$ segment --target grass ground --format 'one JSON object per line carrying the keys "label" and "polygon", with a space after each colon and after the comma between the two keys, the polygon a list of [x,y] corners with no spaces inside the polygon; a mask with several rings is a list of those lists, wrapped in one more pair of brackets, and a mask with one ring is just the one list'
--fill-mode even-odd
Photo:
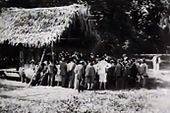
{"label": "grass ground", "polygon": [[0,112],[3,113],[61,113],[117,113],[169,113],[170,111],[170,72],[168,71],[163,71],[154,73],[151,71],[149,75],[153,82],[151,83],[154,87],[147,88],[135,90],[127,90],[111,91],[107,90],[103,91],[85,91],[80,93],[79,94],[77,90],[61,88],[62,87],[48,87],[44,86],[28,87],[24,84],[16,81],[6,80],[0,79]]}

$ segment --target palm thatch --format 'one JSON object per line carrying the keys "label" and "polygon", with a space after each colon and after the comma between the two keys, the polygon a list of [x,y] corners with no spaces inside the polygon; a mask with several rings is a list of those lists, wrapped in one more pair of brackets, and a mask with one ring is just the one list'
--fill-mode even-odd
{"label": "palm thatch", "polygon": [[48,45],[53,41],[55,42],[60,39],[64,31],[68,29],[70,25],[74,23],[75,19],[78,18],[81,20],[82,28],[86,29],[86,31],[92,32],[92,29],[90,25],[84,23],[87,23],[87,19],[90,14],[89,11],[88,7],[87,7],[83,5],[73,4],[74,5],[60,7],[44,8],[23,9],[15,8],[10,8],[3,11],[0,16],[0,43],[4,43],[6,41],[10,42],[9,43],[9,44],[16,45],[20,44],[20,43],[26,46],[33,47],[41,47],[47,45]]}

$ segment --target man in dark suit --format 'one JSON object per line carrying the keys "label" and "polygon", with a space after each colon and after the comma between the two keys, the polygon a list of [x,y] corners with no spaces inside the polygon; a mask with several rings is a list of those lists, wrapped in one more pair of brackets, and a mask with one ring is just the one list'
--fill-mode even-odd
{"label": "man in dark suit", "polygon": [[65,59],[64,56],[61,60],[60,65],[60,74],[62,78],[62,87],[67,87],[68,86],[68,82],[67,84],[68,81],[67,70],[67,62],[66,64]]}

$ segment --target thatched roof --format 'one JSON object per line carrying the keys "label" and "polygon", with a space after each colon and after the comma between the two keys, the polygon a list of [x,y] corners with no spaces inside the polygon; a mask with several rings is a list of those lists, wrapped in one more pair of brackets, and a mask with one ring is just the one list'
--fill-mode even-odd
{"label": "thatched roof", "polygon": [[15,8],[10,8],[3,11],[0,16],[0,43],[4,43],[6,41],[13,45],[17,45],[21,43],[22,44],[31,47],[41,47],[45,45],[50,45],[51,41],[55,41],[60,40],[60,37],[65,30],[73,23],[74,23],[75,19],[81,15],[81,18],[85,20],[88,15],[88,8],[83,5],[73,4],[74,5],[60,7],[44,8],[23,9]]}

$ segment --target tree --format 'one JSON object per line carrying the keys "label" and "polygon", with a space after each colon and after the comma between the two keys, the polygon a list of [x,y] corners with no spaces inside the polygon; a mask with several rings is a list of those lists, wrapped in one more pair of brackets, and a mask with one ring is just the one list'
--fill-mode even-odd
{"label": "tree", "polygon": [[159,24],[162,17],[166,12],[167,10],[165,6],[164,5],[161,0],[133,0],[131,4],[131,6],[130,10],[126,13],[128,14],[130,19],[131,19],[132,23],[135,28],[136,32],[136,38],[135,40],[140,44],[138,45],[143,45],[140,47],[145,47],[144,50],[150,53],[157,53],[164,52],[164,44],[161,38],[160,33],[160,29],[161,31]]}
{"label": "tree", "polygon": [[[20,7],[47,7],[58,6],[69,5],[75,3],[79,3],[88,4],[91,8],[91,12],[93,16],[91,19],[96,21],[96,28],[101,38],[101,42],[106,45],[110,45],[113,54],[118,53],[120,54],[125,52],[128,53],[159,53],[164,52],[166,44],[168,39],[165,31],[169,31],[170,26],[169,17],[170,12],[168,12],[169,8],[169,0],[6,0],[8,1],[3,0],[2,6],[9,7],[13,6]],[[103,46],[103,50],[108,50],[108,46]]]}

